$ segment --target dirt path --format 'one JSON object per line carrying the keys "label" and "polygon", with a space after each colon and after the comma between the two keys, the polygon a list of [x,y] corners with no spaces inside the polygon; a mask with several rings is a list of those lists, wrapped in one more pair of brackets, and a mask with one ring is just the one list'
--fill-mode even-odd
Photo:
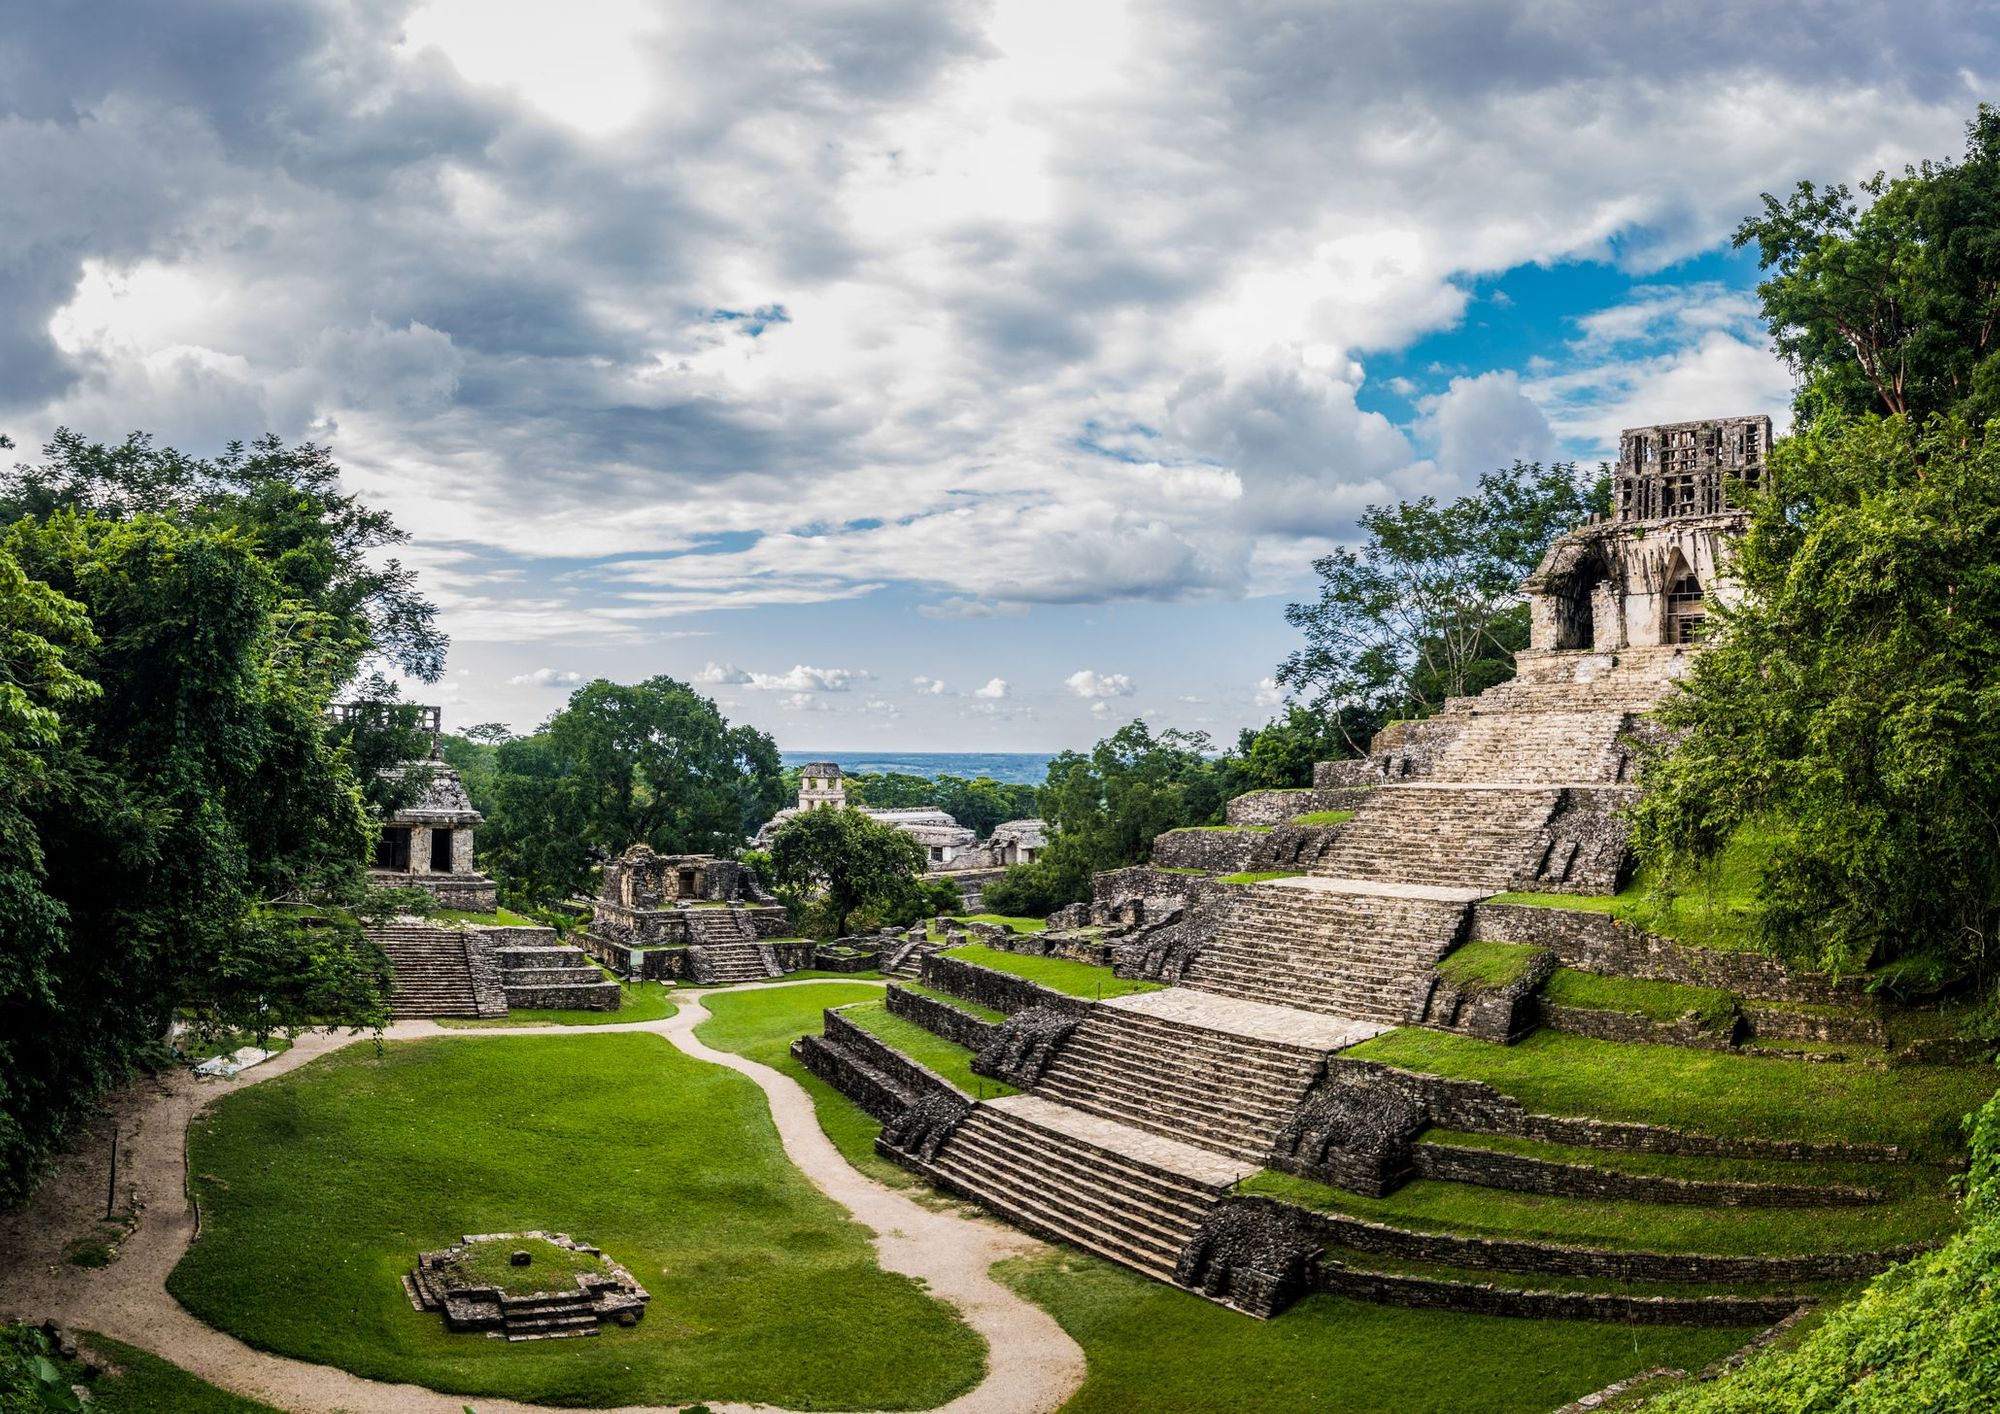
{"label": "dirt path", "polygon": [[[119,1097],[111,1115],[120,1135],[120,1195],[139,1215],[113,1264],[93,1271],[68,1264],[62,1254],[70,1241],[91,1231],[102,1211],[108,1175],[108,1143],[88,1142],[0,1232],[0,1317],[94,1330],[158,1355],[220,1387],[297,1414],[462,1414],[468,1400],[410,1385],[369,1381],[337,1369],[261,1352],[195,1319],[166,1292],[165,1281],[193,1239],[195,1220],[185,1196],[185,1133],[193,1118],[222,1094],[275,1077],[364,1038],[318,1033],[300,1038],[288,1052],[229,1081],[197,1081],[184,1072],[143,1082]],[[934,1211],[864,1176],[846,1162],[819,1127],[809,1095],[778,1071],[702,1045],[692,1031],[707,1015],[700,990],[677,993],[678,1014],[660,1021],[581,1028],[547,1027],[445,1029],[429,1022],[399,1022],[386,1032],[390,1039],[648,1031],[663,1035],[687,1054],[745,1074],[765,1091],[785,1152],[809,1180],[871,1230],[883,1268],[921,1279],[987,1341],[989,1354],[984,1380],[937,1414],[1049,1414],[1068,1399],[1085,1377],[1084,1353],[1050,1316],[989,1276],[993,1261],[1041,1249],[1040,1243],[1002,1226],[948,1209]],[[540,1414],[541,1407],[482,1397],[473,1402],[480,1414]],[[749,1414],[771,1406],[709,1402],[721,1414]],[[672,1414],[677,1405],[628,1407],[608,1414]]]}

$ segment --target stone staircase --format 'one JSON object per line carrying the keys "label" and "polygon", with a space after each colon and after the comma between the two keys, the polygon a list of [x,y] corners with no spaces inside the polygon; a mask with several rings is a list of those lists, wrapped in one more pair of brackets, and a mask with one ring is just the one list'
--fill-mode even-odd
{"label": "stone staircase", "polygon": [[1631,721],[1628,714],[1614,710],[1493,711],[1482,704],[1467,712],[1461,732],[1440,754],[1431,771],[1434,781],[1456,783],[1564,784],[1620,782],[1629,775],[1629,751],[1619,741]]}
{"label": "stone staircase", "polygon": [[942,1186],[973,1199],[1027,1230],[1072,1244],[1162,1281],[1173,1282],[1176,1263],[1205,1215],[1236,1179],[1256,1166],[1234,1165],[1209,1153],[1104,1119],[1081,1116],[1028,1095],[977,1104],[931,1160],[897,1156]]}
{"label": "stone staircase", "polygon": [[1120,1124],[1260,1166],[1322,1066],[1325,1051],[1196,1027],[1119,1006],[1099,1005],[1072,1031],[1032,1090],[1036,1097]]}
{"label": "stone staircase", "polygon": [[367,936],[383,949],[392,966],[391,1016],[396,1020],[443,1017],[477,1017],[482,1015],[475,992],[465,933],[460,930],[413,922],[398,921],[367,930]]}
{"label": "stone staircase", "polygon": [[501,1297],[502,1331],[506,1340],[513,1342],[597,1336],[599,1328],[599,1318],[589,1295],[580,1291],[574,1293],[542,1294],[530,1297]]}
{"label": "stone staircase", "polygon": [[1337,834],[1311,871],[1314,877],[1416,884],[1499,893],[1533,870],[1544,828],[1562,801],[1562,790],[1546,786],[1517,788],[1423,783],[1383,785],[1372,792],[1351,823]]}
{"label": "stone staircase", "polygon": [[502,983],[510,1008],[543,1006],[549,989],[562,989],[566,1009],[617,1009],[620,989],[579,948],[570,945],[548,944],[531,946],[501,946],[497,951]]}
{"label": "stone staircase", "polygon": [[921,934],[918,938],[901,940],[892,948],[884,948],[881,970],[885,975],[915,979],[921,979],[923,959],[946,948],[958,945],[959,940],[951,939],[935,940]]}
{"label": "stone staircase", "polygon": [[694,945],[687,950],[692,980],[701,985],[723,985],[781,977],[784,971],[768,948],[754,941],[730,941]]}
{"label": "stone staircase", "polygon": [[743,910],[726,907],[692,907],[686,910],[690,942],[697,945],[720,945],[741,942],[756,942],[759,936],[750,917]]}
{"label": "stone staircase", "polygon": [[1458,941],[1474,893],[1305,878],[1245,886],[1210,944],[1197,955],[1182,980],[1186,985],[1225,996],[1393,1025],[1407,1024],[1418,987],[1430,978],[1435,962]]}

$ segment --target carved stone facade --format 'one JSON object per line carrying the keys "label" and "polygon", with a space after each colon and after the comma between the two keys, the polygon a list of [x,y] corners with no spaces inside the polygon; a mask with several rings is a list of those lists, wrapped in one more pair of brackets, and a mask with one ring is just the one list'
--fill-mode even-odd
{"label": "carved stone facade", "polygon": [[1692,642],[1699,635],[1709,601],[1732,603],[1738,591],[1723,570],[1721,550],[1741,529],[1745,515],[1730,505],[1730,484],[1759,485],[1772,437],[1769,418],[1756,416],[1632,428],[1622,432],[1611,519],[1590,524],[1557,540],[1526,584],[1532,611],[1531,648],[1546,651],[1593,649],[1597,651]]}
{"label": "carved stone facade", "polygon": [[[758,945],[791,935],[790,915],[762,885],[750,866],[707,854],[663,855],[641,843],[605,866],[585,945],[599,961],[628,977],[673,977],[712,982],[782,974],[782,961],[766,957]],[[702,967],[661,968],[649,956],[650,950],[687,949],[715,955],[716,969],[706,976]]]}

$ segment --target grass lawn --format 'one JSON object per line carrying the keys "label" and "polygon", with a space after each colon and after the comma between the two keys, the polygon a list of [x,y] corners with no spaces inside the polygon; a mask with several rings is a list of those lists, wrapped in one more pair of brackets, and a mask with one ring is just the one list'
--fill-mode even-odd
{"label": "grass lawn", "polygon": [[882,1125],[844,1095],[800,1065],[788,1052],[793,1038],[821,1031],[823,1009],[881,998],[883,988],[845,983],[829,983],[810,987],[750,989],[708,996],[704,1003],[712,1016],[695,1027],[697,1038],[715,1049],[730,1051],[780,1071],[803,1086],[811,1096],[821,1127],[851,1165],[878,1181],[899,1188],[917,1187],[919,1180],[903,1168],[877,1155],[872,1145]]}
{"label": "grass lawn", "polygon": [[437,1018],[438,1025],[452,1029],[470,1029],[545,1025],[592,1026],[660,1020],[673,1016],[678,1008],[673,999],[673,988],[668,984],[659,982],[621,983],[622,1000],[619,1010],[613,1012],[582,1010],[515,1009],[502,1018]]}
{"label": "grass lawn", "polygon": [[954,916],[959,922],[976,922],[1006,927],[1017,933],[1037,933],[1046,931],[1046,918],[1001,915],[990,913]]}
{"label": "grass lawn", "polygon": [[[916,1284],[877,1267],[867,1234],[786,1161],[761,1093],[747,1077],[692,1059],[650,1033],[577,1034],[493,1039],[454,1037],[342,1050],[288,1075],[225,1097],[189,1131],[191,1186],[201,1203],[203,1234],[168,1280],[171,1292],[199,1317],[260,1347],[384,1380],[413,1382],[474,1399],[487,1394],[569,1406],[737,1400],[823,1408],[927,1408],[972,1386],[984,1365],[982,1341]],[[538,1228],[597,1243],[653,1292],[644,1321],[588,1340],[517,1345],[447,1332],[439,1316],[412,1311],[398,1282],[420,1250],[447,1245],[463,1234]]]}
{"label": "grass lawn", "polygon": [[1484,1081],[1535,1112],[1653,1123],[1724,1135],[1823,1142],[1833,1140],[1895,1144],[1932,1159],[1963,1151],[1961,1120],[1994,1092],[2000,1076],[1992,1067],[1918,1066],[1886,1068],[1798,1062],[1668,1046],[1624,1044],[1542,1030],[1509,1047],[1413,1027],[1391,1031],[1345,1051],[1343,1055],[1459,1079]]}
{"label": "grass lawn", "polygon": [[1486,942],[1470,942],[1457,947],[1438,963],[1436,971],[1460,987],[1474,990],[1503,988],[1520,979],[1547,950],[1533,945]]}
{"label": "grass lawn", "polygon": [[432,916],[439,921],[453,923],[466,923],[499,926],[539,927],[546,926],[534,919],[504,908],[497,908],[493,914],[459,910],[439,910]]}
{"label": "grass lawn", "polygon": [[1942,1174],[1932,1191],[1908,1194],[1882,1204],[1797,1209],[1726,1207],[1554,1197],[1423,1179],[1415,1180],[1385,1198],[1368,1198],[1307,1179],[1268,1170],[1245,1180],[1243,1190],[1408,1229],[1581,1244],[1603,1248],[1710,1254],[1774,1255],[1831,1251],[1869,1251],[1940,1239],[1957,1227],[1955,1200],[1942,1191]]}
{"label": "grass lawn", "polygon": [[1006,1013],[920,984],[899,979],[895,985],[904,991],[917,994],[948,1005],[986,1021],[998,1024],[1005,1021]]}
{"label": "grass lawn", "polygon": [[1015,1088],[995,1079],[975,1074],[970,1068],[973,1052],[930,1031],[908,1019],[889,1013],[884,1001],[866,1001],[844,1009],[842,1015],[901,1054],[924,1065],[975,1098],[992,1098],[1019,1093]]}
{"label": "grass lawn", "polygon": [[973,944],[947,950],[941,955],[1015,975],[1068,995],[1105,999],[1161,990],[1160,984],[1116,977],[1111,969],[1063,958],[1022,955]]}
{"label": "grass lawn", "polygon": [[1605,913],[1642,930],[1718,951],[1756,951],[1760,906],[1755,889],[1778,838],[1764,831],[1744,830],[1737,835],[1718,858],[1710,876],[1693,887],[1672,895],[1659,894],[1657,876],[1644,869],[1617,895],[1601,896],[1515,892],[1495,896],[1487,901]]}
{"label": "grass lawn", "polygon": [[1324,811],[1308,812],[1292,817],[1290,823],[1302,826],[1331,826],[1343,824],[1354,818],[1356,812],[1351,810],[1328,810]]}
{"label": "grass lawn", "polygon": [[1084,1387],[1064,1408],[1064,1414],[1244,1414],[1248,1411],[1396,1411],[1409,1414],[1537,1414],[1650,1366],[1698,1367],[1739,1347],[1752,1332],[1517,1319],[1398,1309],[1323,1295],[1310,1296],[1269,1322],[1258,1321],[1073,1251],[1062,1249],[1044,1256],[1013,1259],[994,1268],[1000,1279],[1049,1310],[1086,1352],[1090,1371]]}
{"label": "grass lawn", "polygon": [[230,1394],[151,1354],[97,1334],[83,1333],[82,1344],[117,1374],[107,1373],[90,1386],[91,1402],[84,1407],[99,1414],[280,1414],[270,1406]]}
{"label": "grass lawn", "polygon": [[1542,988],[1547,1001],[1567,1006],[1640,1014],[1654,1021],[1672,1022],[1692,1012],[1706,1030],[1722,1027],[1735,1012],[1735,998],[1727,991],[1662,981],[1599,974],[1560,967]]}
{"label": "grass lawn", "polygon": [[1304,871],[1290,870],[1288,871],[1271,871],[1259,872],[1249,871],[1239,872],[1219,877],[1216,882],[1226,884],[1251,884],[1265,882],[1273,879],[1303,876]]}

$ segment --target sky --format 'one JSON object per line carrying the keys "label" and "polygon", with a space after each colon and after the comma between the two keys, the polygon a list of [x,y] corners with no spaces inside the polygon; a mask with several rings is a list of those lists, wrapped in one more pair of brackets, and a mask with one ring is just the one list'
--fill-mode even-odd
{"label": "sky", "polygon": [[585,680],[672,674],[792,749],[1035,751],[1085,746],[1133,717],[1229,739],[1279,710],[1273,670],[1298,641],[1282,615],[1368,504],[1460,492],[1513,458],[1601,460],[1626,425],[1766,411],[1782,425],[1792,383],[1758,324],[1755,261],[1729,238],[1763,193],[1953,154],[2000,65],[1996,4],[1826,0],[1591,3],[1050,0],[432,0],[87,0],[14,7],[0,42],[0,426],[28,457],[60,425],[104,441],[137,429],[194,454],[269,432],[330,445],[351,489],[394,512],[453,646],[445,680],[413,689],[458,728],[493,719],[531,730]]}

